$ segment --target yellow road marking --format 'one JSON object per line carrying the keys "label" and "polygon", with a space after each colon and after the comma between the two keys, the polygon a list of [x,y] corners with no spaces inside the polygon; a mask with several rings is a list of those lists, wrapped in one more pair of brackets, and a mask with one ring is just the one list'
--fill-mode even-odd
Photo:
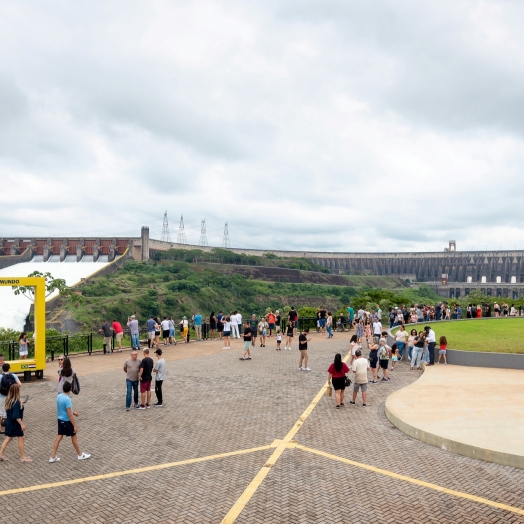
{"label": "yellow road marking", "polygon": [[518,508],[466,493],[450,489],[431,483],[420,480],[379,468],[366,464],[347,459],[298,444],[294,447],[298,449],[344,463],[353,466],[414,484],[420,486],[447,494],[453,496],[469,500],[496,508],[515,513],[520,515],[524,515],[524,510]]}
{"label": "yellow road marking", "polygon": [[[282,441],[275,440],[274,443],[278,444],[275,450],[264,465],[228,512],[221,522],[221,524],[230,524],[234,523],[265,478],[286,449],[290,448],[294,448],[297,444],[292,440],[304,423],[325,393],[328,383],[326,382],[322,387],[315,397],[296,422]],[[350,358],[349,352],[343,360],[345,362]]]}
{"label": "yellow road marking", "polygon": [[192,464],[207,461],[239,455],[247,454],[258,451],[271,449],[270,445],[240,450],[186,460],[175,462],[161,464],[116,472],[69,480],[45,484],[31,486],[0,491],[0,496],[4,496],[8,495],[66,486],[87,482],[107,479],[121,476],[160,470],[188,464]]}

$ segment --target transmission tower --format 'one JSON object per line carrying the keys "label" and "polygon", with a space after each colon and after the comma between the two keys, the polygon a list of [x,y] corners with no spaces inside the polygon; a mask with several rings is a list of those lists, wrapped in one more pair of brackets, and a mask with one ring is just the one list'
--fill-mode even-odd
{"label": "transmission tower", "polygon": [[224,234],[223,238],[222,247],[228,249],[226,248],[231,248],[229,236],[228,227],[228,222],[226,222],[225,225],[224,230]]}
{"label": "transmission tower", "polygon": [[206,230],[206,222],[204,218],[201,222],[201,234],[199,242],[199,246],[208,246]]}
{"label": "transmission tower", "polygon": [[166,210],[164,214],[163,227],[161,236],[161,240],[167,242],[171,242],[170,237],[167,212]]}
{"label": "transmission tower", "polygon": [[185,228],[183,219],[183,215],[181,215],[181,216],[178,235],[177,239],[177,243],[182,244],[187,244],[185,233]]}

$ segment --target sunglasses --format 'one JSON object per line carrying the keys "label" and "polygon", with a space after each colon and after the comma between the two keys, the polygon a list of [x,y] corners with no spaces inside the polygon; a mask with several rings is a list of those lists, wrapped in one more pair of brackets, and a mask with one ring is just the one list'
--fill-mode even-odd
{"label": "sunglasses", "polygon": [[58,360],[59,362],[65,360],[60,358]]}

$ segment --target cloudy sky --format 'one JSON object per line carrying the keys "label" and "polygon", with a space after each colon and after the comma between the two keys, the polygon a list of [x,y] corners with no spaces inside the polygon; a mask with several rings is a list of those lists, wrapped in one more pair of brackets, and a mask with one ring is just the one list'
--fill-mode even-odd
{"label": "cloudy sky", "polygon": [[523,219],[520,214],[524,184],[524,5],[517,1],[407,1],[273,0],[87,1],[3,0],[0,6],[0,175],[1,179],[0,236],[139,236],[141,225],[149,225],[152,237],[160,238],[164,210],[169,212],[171,239],[176,239],[180,214],[185,216],[187,242],[198,244],[201,218],[206,218],[209,244],[221,245],[224,222],[228,221],[232,246],[343,251],[443,250],[449,239],[457,239],[458,249],[524,249]]}

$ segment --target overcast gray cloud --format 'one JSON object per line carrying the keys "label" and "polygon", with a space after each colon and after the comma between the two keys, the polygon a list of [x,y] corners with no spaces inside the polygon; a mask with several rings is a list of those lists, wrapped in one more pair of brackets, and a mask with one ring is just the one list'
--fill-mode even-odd
{"label": "overcast gray cloud", "polygon": [[139,235],[141,225],[149,225],[153,237],[160,238],[163,212],[167,209],[174,241],[180,214],[185,216],[187,241],[198,243],[201,218],[206,218],[209,244],[220,245],[224,221],[228,221],[233,246],[284,249],[371,251],[442,250],[449,239],[456,239],[459,249],[520,248],[524,223],[518,212],[524,185],[524,65],[522,61],[524,6],[515,1],[461,1],[442,3],[407,1],[348,2],[303,0],[242,2],[238,0],[73,2],[5,0],[0,7],[0,176],[4,187],[0,236],[103,235]]}

